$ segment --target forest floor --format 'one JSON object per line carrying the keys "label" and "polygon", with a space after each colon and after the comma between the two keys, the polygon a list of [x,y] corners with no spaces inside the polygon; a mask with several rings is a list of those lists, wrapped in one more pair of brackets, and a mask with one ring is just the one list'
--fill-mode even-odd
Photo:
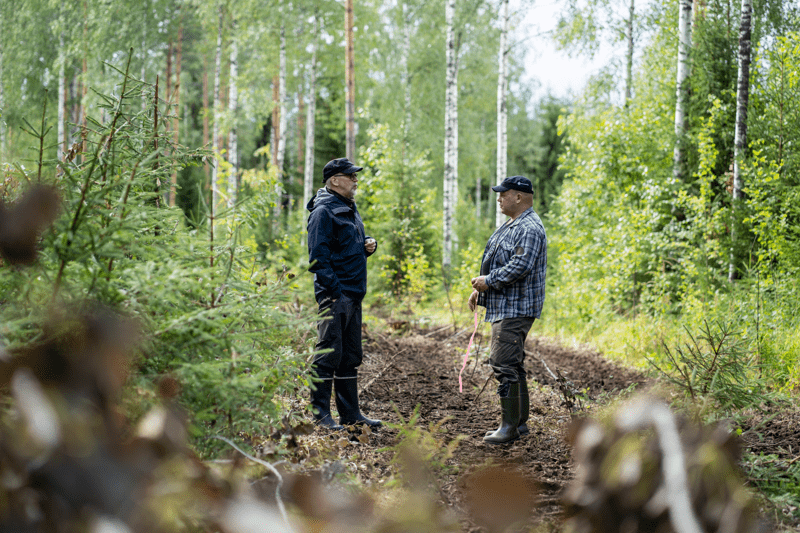
{"label": "forest floor", "polygon": [[[345,472],[355,476],[366,490],[383,486],[399,470],[391,462],[400,441],[409,435],[408,421],[419,408],[415,428],[435,429],[435,450],[427,450],[427,461],[440,462],[434,473],[435,498],[463,532],[475,533],[485,531],[474,520],[474,493],[467,487],[470,474],[490,465],[503,465],[535,484],[531,494],[536,503],[526,525],[543,525],[547,529],[557,529],[563,520],[562,492],[575,474],[568,434],[574,417],[590,416],[616,398],[647,389],[652,384],[644,374],[606,360],[602,355],[587,347],[566,347],[532,332],[526,345],[525,367],[529,377],[531,433],[503,446],[483,443],[484,433],[499,426],[500,410],[488,361],[488,337],[476,336],[473,351],[463,375],[463,392],[459,392],[458,375],[471,330],[454,332],[452,327],[423,330],[400,324],[400,329],[385,333],[364,328],[365,356],[360,372],[361,406],[365,415],[391,423],[378,431],[350,434],[348,439],[316,429],[298,449],[307,450],[327,441],[334,454],[327,454],[328,470],[332,461],[336,468],[332,473]],[[777,454],[794,461],[800,454],[800,410],[795,409],[770,419],[768,413],[753,413],[752,426],[761,424],[758,436],[742,439],[744,445],[760,452]],[[769,529],[800,528],[800,521],[796,520]],[[447,445],[452,445],[452,455],[444,452]]]}

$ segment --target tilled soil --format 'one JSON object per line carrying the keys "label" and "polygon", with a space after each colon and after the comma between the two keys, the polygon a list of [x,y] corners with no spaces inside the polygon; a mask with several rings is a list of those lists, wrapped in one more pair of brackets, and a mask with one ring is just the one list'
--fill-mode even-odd
{"label": "tilled soil", "polygon": [[[456,515],[462,531],[473,533],[484,531],[473,520],[468,510],[469,488],[464,486],[470,474],[487,465],[503,465],[522,477],[536,482],[537,504],[526,525],[546,524],[556,529],[562,518],[561,493],[575,475],[568,435],[574,417],[586,416],[624,391],[641,390],[649,384],[645,375],[608,361],[600,354],[586,347],[566,347],[546,338],[530,335],[527,343],[525,367],[528,373],[531,407],[529,425],[531,433],[511,443],[500,445],[485,444],[481,438],[499,425],[500,409],[488,360],[488,339],[477,335],[463,377],[463,392],[459,391],[458,375],[471,332],[446,327],[431,330],[405,329],[394,334],[385,334],[364,328],[365,356],[359,375],[361,407],[365,415],[401,425],[346,439],[316,430],[317,437],[339,442],[340,456],[348,456],[350,468],[366,487],[387,482],[390,472],[388,448],[396,448],[403,435],[403,425],[418,411],[417,428],[439,427],[438,437],[442,447],[459,439],[452,455],[436,473],[440,505]],[[786,457],[796,456],[800,447],[800,411],[793,409],[770,419],[763,413],[753,413],[752,427],[766,421],[759,433],[745,431],[744,445],[754,450]],[[340,463],[331,475],[344,469]]]}
{"label": "tilled soil", "polygon": [[[375,332],[365,332],[365,363],[361,369],[362,407],[369,416],[397,422],[397,413],[407,420],[419,405],[419,425],[423,427],[438,423],[448,440],[464,435],[450,463],[459,467],[439,480],[443,500],[459,514],[464,531],[481,531],[467,517],[461,480],[467,472],[486,463],[510,465],[521,475],[536,482],[539,504],[530,524],[557,521],[561,510],[559,494],[574,474],[567,434],[572,419],[586,402],[603,394],[611,395],[646,381],[641,374],[606,361],[596,353],[585,349],[568,349],[542,338],[530,337],[526,346],[525,368],[528,373],[531,402],[529,426],[532,433],[506,445],[493,445],[482,442],[485,432],[498,428],[500,412],[495,383],[488,365],[488,338],[476,336],[473,350],[463,374],[463,392],[459,392],[458,376],[470,335],[469,331],[454,333],[450,328],[430,331],[413,331],[401,336],[388,337]],[[397,434],[388,428],[375,437],[390,447]]]}

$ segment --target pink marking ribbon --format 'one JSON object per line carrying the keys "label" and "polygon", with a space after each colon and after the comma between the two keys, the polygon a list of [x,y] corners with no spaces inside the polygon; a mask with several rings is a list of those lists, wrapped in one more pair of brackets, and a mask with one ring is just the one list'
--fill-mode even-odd
{"label": "pink marking ribbon", "polygon": [[473,345],[474,338],[478,328],[478,311],[476,306],[474,317],[475,324],[473,332],[471,337],[465,354],[463,358],[463,364],[458,376],[459,382],[459,392],[463,392],[462,374],[466,367],[470,352]]}

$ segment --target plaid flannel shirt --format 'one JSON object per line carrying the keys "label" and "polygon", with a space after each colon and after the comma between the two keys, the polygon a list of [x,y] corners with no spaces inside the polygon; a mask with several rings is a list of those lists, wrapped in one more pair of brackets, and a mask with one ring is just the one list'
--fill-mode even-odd
{"label": "plaid flannel shirt", "polygon": [[482,266],[488,261],[488,274],[485,280],[490,289],[478,294],[477,304],[487,308],[485,321],[492,322],[507,318],[522,317],[540,318],[545,296],[545,282],[547,258],[547,241],[545,229],[538,215],[530,207],[514,220],[510,220],[497,229],[487,242],[482,261]]}

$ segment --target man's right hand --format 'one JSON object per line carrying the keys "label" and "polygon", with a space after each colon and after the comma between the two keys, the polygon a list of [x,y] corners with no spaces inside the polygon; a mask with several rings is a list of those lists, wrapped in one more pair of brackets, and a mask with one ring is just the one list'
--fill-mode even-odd
{"label": "man's right hand", "polygon": [[470,311],[474,311],[476,307],[477,303],[478,294],[479,294],[477,290],[474,290],[470,296],[468,300],[468,304]]}

